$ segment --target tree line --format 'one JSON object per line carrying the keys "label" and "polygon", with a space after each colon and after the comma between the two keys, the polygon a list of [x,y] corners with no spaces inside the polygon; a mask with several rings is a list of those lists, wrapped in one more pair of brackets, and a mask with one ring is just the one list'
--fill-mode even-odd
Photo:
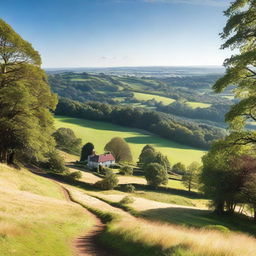
{"label": "tree line", "polygon": [[90,102],[82,103],[61,97],[55,111],[55,114],[92,120],[109,122],[124,126],[143,129],[170,140],[187,145],[204,149],[208,149],[212,141],[224,137],[224,132],[220,129],[205,125],[198,125],[187,122],[179,123],[171,118],[167,115],[155,111],[139,108],[112,105],[96,102]]}

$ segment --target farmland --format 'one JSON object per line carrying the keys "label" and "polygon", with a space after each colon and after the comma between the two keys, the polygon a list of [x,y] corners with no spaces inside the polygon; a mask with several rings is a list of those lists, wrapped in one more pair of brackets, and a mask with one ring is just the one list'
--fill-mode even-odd
{"label": "farmland", "polygon": [[55,119],[55,124],[56,128],[64,127],[72,129],[78,137],[82,139],[83,143],[85,143],[89,141],[93,143],[97,152],[101,154],[104,150],[104,147],[107,142],[114,137],[121,137],[125,139],[129,144],[132,151],[134,162],[137,162],[140,153],[142,149],[146,144],[150,144],[154,146],[159,151],[168,156],[169,159],[172,165],[177,162],[181,162],[187,165],[194,161],[199,161],[203,155],[205,151],[201,150],[175,143],[144,131],[136,129],[128,128],[108,123],[93,121],[86,120],[68,117],[57,116]]}

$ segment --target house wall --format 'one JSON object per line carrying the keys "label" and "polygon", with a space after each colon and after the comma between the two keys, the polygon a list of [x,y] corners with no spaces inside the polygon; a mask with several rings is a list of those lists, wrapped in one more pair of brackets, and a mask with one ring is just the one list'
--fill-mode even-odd
{"label": "house wall", "polygon": [[92,168],[99,167],[99,165],[101,165],[105,167],[109,167],[110,165],[115,164],[115,161],[99,162],[101,163],[96,162],[88,161],[88,167]]}

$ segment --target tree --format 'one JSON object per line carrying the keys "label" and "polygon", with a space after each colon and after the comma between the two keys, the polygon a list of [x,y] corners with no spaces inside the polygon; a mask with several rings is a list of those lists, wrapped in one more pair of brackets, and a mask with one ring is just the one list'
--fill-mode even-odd
{"label": "tree", "polygon": [[165,168],[159,164],[157,163],[149,163],[145,168],[145,177],[147,181],[148,184],[153,186],[156,187],[162,185],[160,184],[166,185],[168,182],[168,174]]}
{"label": "tree", "polygon": [[191,191],[192,188],[195,188],[198,183],[197,177],[198,179],[198,173],[200,168],[200,164],[197,162],[192,162],[188,167],[183,175],[182,180],[183,183],[186,188],[188,188],[188,191]]}
{"label": "tree", "polygon": [[57,98],[50,90],[45,73],[40,67],[41,63],[41,59],[39,53],[33,49],[32,45],[20,37],[10,26],[0,19],[0,110],[0,161],[10,163],[14,162],[14,156],[17,155],[21,157],[25,155],[30,158],[44,161],[47,159],[46,154],[54,150],[55,144],[52,134],[54,130],[53,125],[54,121],[51,113],[55,108],[57,102]]}
{"label": "tree", "polygon": [[94,145],[91,143],[89,142],[87,143],[82,147],[80,161],[87,161],[88,157],[89,156],[93,154],[94,149]]}
{"label": "tree", "polygon": [[214,143],[211,149],[202,159],[203,164],[202,171],[200,175],[200,180],[202,184],[202,191],[208,196],[212,199],[215,211],[219,213],[223,213],[225,209],[230,213],[234,212],[236,204],[240,201],[240,193],[243,186],[244,179],[243,178],[243,170],[244,170],[238,162],[242,155],[252,152],[250,146],[242,146],[234,144],[233,145],[226,139]]}
{"label": "tree", "polygon": [[164,167],[165,170],[168,171],[170,170],[170,163],[166,155],[165,157],[161,152],[157,152],[153,160],[154,163],[157,163]]}
{"label": "tree", "polygon": [[[256,89],[255,85],[256,71],[255,72],[256,64],[256,35],[255,31],[256,19],[256,6],[254,0],[237,0],[232,2],[229,8],[224,12],[228,19],[221,35],[222,39],[226,40],[222,46],[222,49],[230,48],[232,50],[237,49],[238,53],[225,60],[224,65],[226,68],[226,72],[224,76],[217,81],[213,87],[215,91],[219,93],[229,86],[236,86],[235,93],[236,97],[241,99],[239,103],[235,104],[226,115],[226,121],[228,121],[233,130],[240,131],[245,125],[247,120],[252,120],[256,121]],[[248,131],[242,133],[236,141],[238,144],[248,144],[256,142],[256,138],[255,131]]]}
{"label": "tree", "polygon": [[106,150],[104,151],[110,151],[113,155],[115,158],[116,162],[132,162],[132,154],[129,146],[127,142],[123,139],[119,137],[112,138],[106,145],[104,149]]}
{"label": "tree", "polygon": [[53,133],[53,138],[54,136],[58,148],[65,151],[69,153],[79,153],[80,149],[81,141],[82,143],[81,139],[76,137],[73,131],[69,128],[59,128],[58,130]]}
{"label": "tree", "polygon": [[177,163],[172,166],[172,171],[177,174],[183,175],[185,173],[186,169],[185,165],[180,162]]}
{"label": "tree", "polygon": [[144,146],[140,154],[138,164],[140,166],[144,165],[147,161],[148,163],[148,159],[150,159],[152,155],[153,157],[155,152],[156,152],[154,147],[150,145],[145,145],[147,146]]}

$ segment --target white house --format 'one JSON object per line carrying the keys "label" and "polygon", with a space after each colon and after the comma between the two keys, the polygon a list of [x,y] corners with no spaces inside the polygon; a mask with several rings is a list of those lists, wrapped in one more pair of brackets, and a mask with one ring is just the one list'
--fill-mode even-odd
{"label": "white house", "polygon": [[88,164],[87,162],[88,167],[92,168],[96,167],[96,168],[100,166],[110,167],[109,166],[115,163],[115,159],[113,155],[110,153],[104,153],[106,154],[97,155],[95,154],[88,156]]}

